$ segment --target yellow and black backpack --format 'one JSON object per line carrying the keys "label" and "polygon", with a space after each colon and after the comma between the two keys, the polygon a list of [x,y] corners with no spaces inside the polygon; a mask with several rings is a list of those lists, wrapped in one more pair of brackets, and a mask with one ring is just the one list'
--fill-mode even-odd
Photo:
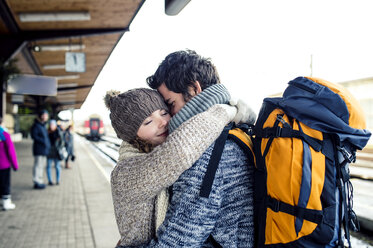
{"label": "yellow and black backpack", "polygon": [[342,225],[345,231],[345,235],[350,247],[349,236],[349,228],[354,230],[359,229],[355,214],[352,209],[352,186],[349,180],[349,163],[355,162],[355,153],[357,149],[362,149],[367,143],[371,134],[366,129],[366,124],[362,109],[356,99],[343,87],[323,80],[314,78],[299,77],[289,82],[282,98],[265,98],[253,131],[253,139],[256,163],[255,188],[255,212],[258,247],[343,247]]}
{"label": "yellow and black backpack", "polygon": [[320,79],[303,77],[298,77],[290,82],[282,97],[264,99],[256,124],[243,132],[239,129],[231,130],[228,136],[236,140],[242,147],[246,146],[248,154],[255,163],[254,210],[256,237],[256,247],[344,247],[343,228],[346,239],[350,247],[349,228],[355,230],[359,228],[356,216],[352,209],[352,186],[349,180],[349,163],[355,162],[355,154],[357,149],[362,149],[367,143],[371,135],[366,128],[365,118],[362,110],[356,99],[343,87]]}

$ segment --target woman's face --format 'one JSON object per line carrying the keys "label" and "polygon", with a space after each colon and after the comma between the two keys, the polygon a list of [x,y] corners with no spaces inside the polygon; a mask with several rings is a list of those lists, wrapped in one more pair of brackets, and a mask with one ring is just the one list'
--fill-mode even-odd
{"label": "woman's face", "polygon": [[137,133],[137,136],[141,139],[153,145],[158,145],[164,142],[166,139],[168,135],[168,123],[170,120],[170,115],[168,111],[161,109],[163,110],[157,110],[155,111],[143,121]]}
{"label": "woman's face", "polygon": [[57,129],[57,125],[52,123],[50,123],[50,129],[51,131],[55,131]]}

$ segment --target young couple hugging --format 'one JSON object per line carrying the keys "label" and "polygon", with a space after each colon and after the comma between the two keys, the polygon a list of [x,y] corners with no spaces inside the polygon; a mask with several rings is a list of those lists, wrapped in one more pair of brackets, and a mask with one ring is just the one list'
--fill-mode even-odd
{"label": "young couple hugging", "polygon": [[119,159],[111,175],[112,194],[116,219],[121,237],[116,247],[254,247],[253,197],[253,174],[254,168],[243,150],[234,141],[227,139],[212,185],[211,191],[208,197],[200,196],[201,185],[207,170],[214,143],[229,122],[254,124],[256,116],[253,111],[241,101],[232,100],[229,93],[220,80],[215,67],[210,60],[202,57],[192,50],[173,52],[167,56],[153,75],[146,79],[151,89],[140,88],[121,93],[114,91],[108,92],[105,97],[105,103],[109,109],[112,125],[118,137],[123,140],[119,153]]}

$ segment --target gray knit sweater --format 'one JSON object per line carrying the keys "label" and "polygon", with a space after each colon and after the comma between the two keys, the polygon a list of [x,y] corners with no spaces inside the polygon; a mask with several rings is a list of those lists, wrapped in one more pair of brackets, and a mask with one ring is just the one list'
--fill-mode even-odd
{"label": "gray knit sweater", "polygon": [[111,184],[115,215],[121,237],[120,245],[125,246],[134,246],[145,243],[155,236],[155,226],[156,216],[155,208],[157,197],[162,190],[172,185],[183,172],[191,166],[214,141],[219,135],[232,116],[229,117],[225,109],[218,105],[212,107],[207,111],[195,116],[178,127],[167,139],[164,143],[157,147],[150,153],[139,153],[138,150],[129,145],[123,145],[120,154],[121,156],[118,163],[111,173]]}
{"label": "gray knit sweater", "polygon": [[[236,247],[253,247],[254,243],[253,198],[253,177],[254,165],[250,163],[244,151],[233,141],[228,139],[225,145],[216,173],[209,198],[204,198],[199,196],[203,178],[206,172],[213,148],[213,144],[206,150],[193,166],[184,172],[173,185],[173,195],[166,215],[166,219],[160,227],[157,233],[157,239],[153,239],[146,247],[212,247],[206,241],[210,235],[223,247],[235,248]],[[189,119],[196,111],[190,111],[190,109],[197,110],[192,106],[199,106],[208,104],[210,103],[199,96],[205,91],[193,98],[193,105],[188,102],[184,108],[179,111],[181,117],[174,127],[177,128],[179,123]],[[172,119],[170,125],[175,124],[174,119]]]}

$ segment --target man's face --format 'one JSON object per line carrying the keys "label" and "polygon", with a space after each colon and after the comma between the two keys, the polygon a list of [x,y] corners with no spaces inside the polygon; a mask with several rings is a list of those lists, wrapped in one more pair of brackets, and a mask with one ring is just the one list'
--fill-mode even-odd
{"label": "man's face", "polygon": [[41,118],[42,122],[46,122],[48,119],[49,115],[46,113],[45,113],[41,115]]}
{"label": "man's face", "polygon": [[169,107],[170,112],[172,116],[176,114],[186,103],[184,99],[184,96],[180,93],[176,93],[172,91],[169,90],[164,83],[158,88],[159,93],[163,96],[163,97],[165,101]]}

